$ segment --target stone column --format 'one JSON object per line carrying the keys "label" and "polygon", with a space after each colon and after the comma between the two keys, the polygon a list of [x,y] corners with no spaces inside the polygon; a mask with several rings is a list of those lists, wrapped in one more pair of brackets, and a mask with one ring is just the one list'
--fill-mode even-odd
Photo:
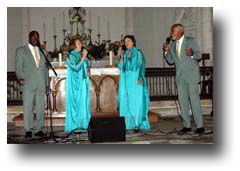
{"label": "stone column", "polygon": [[212,66],[213,64],[213,9],[211,8],[201,8],[201,12],[202,24],[201,22],[202,30],[202,44],[202,53],[209,53],[210,55],[210,60],[206,60],[205,64],[207,65],[205,66]]}
{"label": "stone column", "polygon": [[126,7],[125,10],[125,24],[126,22],[125,27],[125,33],[128,34],[134,34],[134,23],[133,10],[135,10],[131,7]]}

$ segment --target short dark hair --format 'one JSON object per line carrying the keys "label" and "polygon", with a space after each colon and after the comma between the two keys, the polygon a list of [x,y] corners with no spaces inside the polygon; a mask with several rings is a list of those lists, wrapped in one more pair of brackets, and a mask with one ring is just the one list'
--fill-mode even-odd
{"label": "short dark hair", "polygon": [[123,40],[125,43],[125,39],[127,39],[127,38],[131,40],[133,42],[133,46],[136,46],[136,40],[134,36],[132,35],[126,35]]}
{"label": "short dark hair", "polygon": [[171,31],[173,31],[173,29],[177,27],[178,28],[180,28],[182,33],[184,33],[184,26],[182,24],[178,23],[174,24],[173,24],[171,28]]}
{"label": "short dark hair", "polygon": [[34,30],[30,32],[29,35],[29,41],[31,37],[32,37],[36,34],[37,34],[39,38],[39,35],[38,31]]}

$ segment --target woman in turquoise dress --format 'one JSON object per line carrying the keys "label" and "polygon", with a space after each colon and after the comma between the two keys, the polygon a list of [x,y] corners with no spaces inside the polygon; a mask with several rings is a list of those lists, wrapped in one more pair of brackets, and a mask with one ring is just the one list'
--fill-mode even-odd
{"label": "woman in turquoise dress", "polygon": [[135,47],[136,42],[134,36],[130,35],[124,36],[124,43],[126,48],[127,48],[123,55],[118,62],[118,66],[120,70],[119,90],[118,95],[118,99],[120,116],[125,117],[126,130],[132,130],[136,131],[143,130],[149,130],[150,126],[148,117],[149,105],[150,100],[149,99],[149,95],[146,82],[145,73],[145,59],[142,51]]}
{"label": "woman in turquoise dress", "polygon": [[89,90],[90,83],[88,71],[88,67],[87,50],[85,49],[82,50],[82,42],[80,38],[75,38],[73,41],[74,50],[72,50],[66,60],[67,66],[66,90],[66,109],[65,128],[65,132],[69,133],[73,131],[81,132],[85,132],[88,127],[91,114],[90,113],[90,88]]}

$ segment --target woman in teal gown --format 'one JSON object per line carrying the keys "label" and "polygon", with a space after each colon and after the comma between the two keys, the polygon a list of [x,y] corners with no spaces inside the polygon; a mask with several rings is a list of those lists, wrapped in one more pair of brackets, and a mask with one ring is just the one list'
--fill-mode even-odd
{"label": "woman in teal gown", "polygon": [[120,116],[125,117],[126,130],[132,130],[136,131],[143,130],[149,130],[150,126],[148,117],[149,105],[150,100],[149,99],[149,95],[146,82],[145,73],[145,59],[143,54],[141,50],[137,49],[135,46],[135,38],[131,35],[127,35],[124,39],[125,46],[127,48],[122,58],[119,60],[118,65],[120,72],[119,88],[118,97],[119,108]]}
{"label": "woman in teal gown", "polygon": [[70,133],[68,132],[76,131],[85,132],[88,127],[89,122],[91,114],[90,113],[90,88],[89,90],[90,82],[88,72],[88,67],[87,50],[84,48],[82,52],[82,44],[81,39],[77,38],[73,40],[73,45],[75,49],[71,51],[66,61],[67,65],[66,91],[66,109],[65,128],[65,132]]}

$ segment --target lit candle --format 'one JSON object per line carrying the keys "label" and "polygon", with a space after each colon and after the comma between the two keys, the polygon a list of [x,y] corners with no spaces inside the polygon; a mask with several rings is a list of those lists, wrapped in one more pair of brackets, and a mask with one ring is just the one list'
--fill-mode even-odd
{"label": "lit candle", "polygon": [[44,42],[46,42],[46,26],[44,21],[43,26],[43,31],[44,35],[43,33],[44,37]]}
{"label": "lit candle", "polygon": [[65,30],[65,12],[63,12],[63,30]]}
{"label": "lit candle", "polygon": [[93,28],[92,27],[91,18],[91,10],[89,10],[89,29]]}
{"label": "lit candle", "polygon": [[58,58],[59,56],[59,66],[62,66],[62,54],[60,52]]}
{"label": "lit candle", "polygon": [[110,39],[110,24],[111,23],[107,22],[107,30],[108,34],[107,32],[108,38],[109,41]]}
{"label": "lit candle", "polygon": [[98,34],[100,34],[100,16],[98,16]]}
{"label": "lit candle", "polygon": [[53,18],[53,27],[54,35],[56,35],[56,25],[55,18]]}
{"label": "lit candle", "polygon": [[113,63],[113,51],[109,51],[109,61],[111,67]]}

